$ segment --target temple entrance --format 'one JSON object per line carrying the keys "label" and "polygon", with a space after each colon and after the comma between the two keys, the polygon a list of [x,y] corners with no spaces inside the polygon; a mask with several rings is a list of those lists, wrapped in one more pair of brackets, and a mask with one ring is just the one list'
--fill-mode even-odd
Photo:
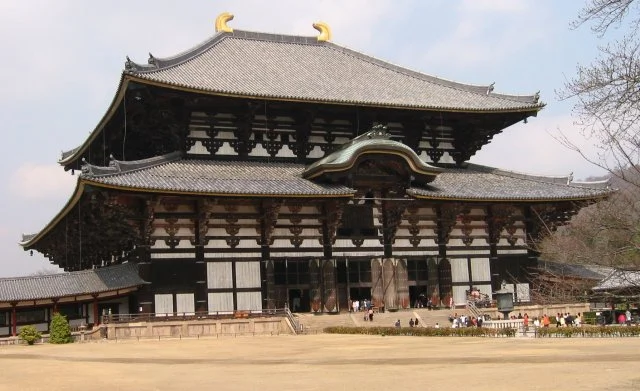
{"label": "temple entrance", "polygon": [[409,286],[409,291],[410,303],[411,307],[416,308],[426,308],[429,297],[429,294],[426,286]]}
{"label": "temple entrance", "polygon": [[309,289],[289,289],[288,300],[290,304],[290,310],[293,312],[311,312],[311,307]]}
{"label": "temple entrance", "polygon": [[357,300],[361,302],[366,299],[371,301],[371,288],[369,287],[351,287],[349,291],[349,297],[353,300]]}

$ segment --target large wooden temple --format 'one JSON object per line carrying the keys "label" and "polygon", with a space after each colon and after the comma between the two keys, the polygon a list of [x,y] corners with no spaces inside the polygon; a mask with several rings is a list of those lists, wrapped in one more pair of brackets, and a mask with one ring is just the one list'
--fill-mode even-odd
{"label": "large wooden temple", "polygon": [[228,23],[232,16],[224,13],[216,22],[216,34],[204,42],[171,58],[150,57],[145,65],[127,59],[115,97],[93,131],[76,149],[63,153],[60,163],[66,170],[80,172],[74,194],[58,214],[40,232],[22,237],[23,249],[38,251],[68,272],[135,264],[142,285],[127,296],[131,310],[149,313],[182,313],[272,309],[288,305],[295,311],[333,312],[347,309],[349,299],[371,299],[374,305],[390,309],[407,308],[423,295],[437,302],[465,302],[465,291],[474,286],[489,296],[504,281],[514,285],[520,300],[527,300],[528,290],[521,273],[538,260],[530,244],[545,230],[567,221],[581,207],[610,194],[606,183],[574,183],[571,178],[535,176],[468,163],[478,150],[511,125],[536,115],[543,107],[538,95],[522,96],[497,94],[491,85],[467,85],[412,71],[332,43],[328,26],[317,22],[318,37],[293,36],[235,30]]}

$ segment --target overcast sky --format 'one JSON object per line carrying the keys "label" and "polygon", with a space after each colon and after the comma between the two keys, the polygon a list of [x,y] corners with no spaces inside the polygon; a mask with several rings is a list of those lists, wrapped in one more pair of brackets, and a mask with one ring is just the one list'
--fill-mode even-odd
{"label": "overcast sky", "polygon": [[517,124],[507,129],[472,158],[472,162],[525,172],[553,175],[573,174],[578,179],[602,173],[558,143],[553,136],[560,129],[582,145],[588,146],[589,141],[582,139],[571,115],[572,102],[558,102],[555,93],[574,72],[578,63],[588,64],[595,55],[598,41],[586,28],[576,31],[569,29],[569,24],[582,5],[582,1],[528,0],[407,1],[398,0],[184,1],[42,1],[0,0],[0,52],[2,68],[0,75],[0,125],[3,137],[1,161],[0,277],[25,275],[53,267],[37,252],[31,257],[17,245],[22,233],[35,233],[42,229],[65,204],[77,180],[57,164],[61,152],[81,144],[103,115],[115,93],[126,55],[140,63],[146,62],[149,51],[158,57],[167,57],[194,46],[214,34],[214,19],[225,10],[236,15],[229,25],[236,29],[315,36],[312,22],[323,20],[331,26],[334,43],[422,72],[471,84],[495,83],[495,93],[532,94],[539,90],[547,107],[527,124]]}

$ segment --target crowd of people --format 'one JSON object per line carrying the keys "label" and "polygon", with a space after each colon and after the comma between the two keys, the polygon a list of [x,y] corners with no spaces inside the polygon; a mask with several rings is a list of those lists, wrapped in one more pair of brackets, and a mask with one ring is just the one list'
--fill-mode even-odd
{"label": "crowd of people", "polygon": [[484,320],[482,317],[469,316],[465,314],[459,315],[455,313],[449,316],[449,320],[453,328],[468,327],[482,327]]}

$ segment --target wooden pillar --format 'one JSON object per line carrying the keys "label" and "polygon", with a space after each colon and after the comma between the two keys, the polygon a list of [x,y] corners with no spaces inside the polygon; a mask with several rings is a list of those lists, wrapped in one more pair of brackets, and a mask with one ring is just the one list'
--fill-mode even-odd
{"label": "wooden pillar", "polygon": [[59,300],[58,298],[53,298],[55,299],[52,299],[53,306],[52,307],[52,316],[58,313],[58,306],[57,304]]}
{"label": "wooden pillar", "polygon": [[14,338],[17,334],[17,316],[16,309],[17,303],[11,303],[12,310],[11,315],[11,333]]}
{"label": "wooden pillar", "polygon": [[97,295],[92,295],[93,299],[93,303],[92,301],[93,307],[93,313],[94,323],[96,326],[100,324],[101,323],[99,315]]}

